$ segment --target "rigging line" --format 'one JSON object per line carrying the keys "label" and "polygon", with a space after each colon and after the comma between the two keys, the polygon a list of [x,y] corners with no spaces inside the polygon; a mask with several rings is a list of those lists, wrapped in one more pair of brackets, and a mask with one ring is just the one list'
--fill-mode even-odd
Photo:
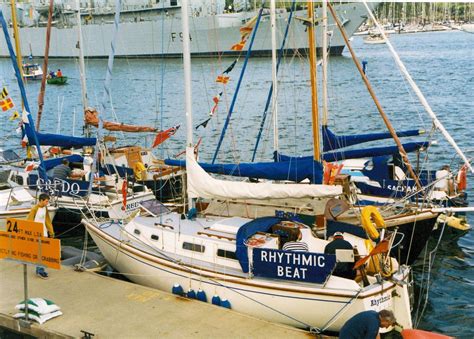
{"label": "rigging line", "polygon": [[[3,11],[0,11],[0,21],[5,38],[12,63],[13,67],[15,71],[15,74],[21,94],[29,125],[29,128],[31,128],[33,140],[37,148],[37,151],[40,162],[38,169],[39,175],[43,180],[47,181],[46,169],[43,162],[43,158],[41,150],[37,136],[34,130],[35,125],[32,117],[30,111],[29,105],[27,99],[26,92],[21,75],[18,64],[15,59],[15,55],[9,34],[7,24],[3,15]],[[26,134],[26,128],[25,131]]]}
{"label": "rigging line", "polygon": [[[104,88],[103,97],[101,103],[101,109],[103,116],[105,116],[106,108],[106,104],[107,98],[110,98],[110,85],[112,74],[116,43],[118,32],[120,17],[121,4],[121,0],[116,0],[115,5],[114,29],[111,44],[111,52],[109,55],[107,67],[106,77],[104,83]],[[89,181],[90,181],[89,185],[88,194],[90,195],[92,191],[93,181],[93,177],[96,172],[98,168],[97,163],[98,162],[99,150],[101,139],[101,131],[103,127],[103,120],[99,117],[97,132],[96,130],[97,138],[95,149],[95,154],[90,175]]]}
{"label": "rigging line", "polygon": [[263,10],[263,2],[261,8],[260,8],[255,26],[253,29],[251,40],[247,51],[243,67],[242,68],[237,85],[236,90],[234,94],[228,114],[226,118],[222,132],[219,139],[218,144],[213,157],[212,164],[214,164],[221,146],[227,128],[229,123],[239,91],[240,86],[245,72],[249,57],[250,57],[253,44],[259,25],[262,16]]}
{"label": "rigging line", "polygon": [[[229,286],[225,285],[217,280],[212,278],[207,277],[206,279],[213,283],[218,285],[242,296],[254,302],[275,312],[279,314],[295,321],[309,328],[315,328],[310,325],[302,321],[295,318],[288,314],[286,314],[281,311],[263,303]],[[166,254],[166,252],[160,250],[149,244],[126,230],[123,224],[118,224],[122,229],[122,231],[147,247],[151,250],[158,253],[162,256],[167,260],[172,262],[182,267],[186,270],[191,274],[200,275],[200,273],[193,269],[189,267],[184,263]],[[356,296],[361,292],[359,290]],[[123,240],[119,243],[122,244]]]}
{"label": "rigging line", "polygon": [[[253,152],[251,162],[255,161],[256,154],[262,133],[270,104],[273,92],[273,83],[272,83],[269,90],[264,110],[262,117],[258,134]],[[285,45],[293,15],[296,3],[296,0],[293,0],[291,9],[284,35],[279,51],[277,64],[276,67],[276,71],[278,72],[280,64],[283,54]],[[276,27],[272,28],[276,30]],[[275,93],[276,96],[279,93]]]}
{"label": "rigging line", "polygon": [[386,43],[397,65],[403,73],[410,84],[413,90],[418,97],[421,103],[424,107],[428,114],[431,118],[433,123],[441,132],[447,141],[448,141],[458,154],[472,173],[474,173],[474,170],[471,165],[469,161],[458,146],[455,141],[447,131],[437,117],[431,108],[426,99],[419,88],[414,81],[401,60],[395,50],[390,41],[386,36],[383,29],[373,15],[365,0],[362,0],[363,3],[367,10],[369,15],[374,23],[375,23]]}
{"label": "rigging line", "polygon": [[433,250],[429,252],[429,258],[428,275],[426,287],[426,291],[425,298],[423,306],[416,323],[416,327],[418,327],[424,312],[425,312],[428,301],[431,277],[431,271],[434,264],[435,258],[445,230],[447,223],[446,221],[445,221],[436,245],[434,249]]}

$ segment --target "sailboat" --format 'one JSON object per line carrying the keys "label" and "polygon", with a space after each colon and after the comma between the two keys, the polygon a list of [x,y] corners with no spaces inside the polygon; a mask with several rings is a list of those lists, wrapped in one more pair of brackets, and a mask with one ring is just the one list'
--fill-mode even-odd
{"label": "sailboat", "polygon": [[[323,167],[318,160],[333,161],[335,156],[342,155],[337,152],[320,154],[301,158],[288,158],[276,152],[275,157],[276,162],[228,164],[214,164],[198,163],[207,172],[256,179],[299,182],[306,180],[312,183],[321,183],[323,179]],[[415,206],[402,206],[402,208],[388,210],[383,212],[384,218],[391,221],[386,226],[391,230],[398,232],[398,245],[392,249],[392,254],[398,258],[400,262],[411,264],[416,260],[423,249],[437,220],[438,213],[434,213],[428,210],[421,211]],[[321,200],[319,204],[309,199],[299,199],[291,202],[274,199],[259,201],[233,198],[230,202],[223,199],[219,201],[211,201],[205,210],[213,215],[251,217],[255,215],[273,216],[277,210],[287,213],[295,213],[311,226],[319,223],[316,221],[325,214],[325,203]],[[336,226],[360,235],[360,214],[357,208],[353,209],[349,208],[329,222],[327,237],[337,231]],[[350,204],[356,205],[357,197],[352,197],[352,191],[349,182],[345,182],[344,199],[348,199]],[[166,160],[167,164],[184,167],[186,165],[184,161]],[[314,136],[319,136],[318,127],[313,127]],[[366,156],[370,154],[374,155],[374,149],[366,150]],[[409,135],[420,131],[406,131],[402,132]],[[422,147],[417,144],[405,145],[405,147]],[[391,153],[398,152],[398,148],[393,146]],[[317,226],[323,228],[327,225],[322,222]],[[325,144],[325,135],[323,131],[323,144]],[[312,116],[317,117],[319,113],[315,112]],[[315,147],[315,151],[319,149],[319,145]],[[312,106],[317,108],[317,103]],[[380,134],[374,136],[380,138]],[[312,98],[317,96],[313,93]],[[315,146],[320,143],[314,142]],[[385,134],[392,137],[390,133]]]}
{"label": "sailboat", "polygon": [[[36,146],[38,161],[20,161],[18,164],[10,164],[8,180],[10,187],[24,187],[35,197],[37,191],[54,192],[58,206],[61,207],[66,216],[66,221],[71,222],[76,217],[80,220],[81,211],[88,202],[93,204],[92,213],[118,218],[122,218],[128,216],[130,212],[137,209],[140,201],[154,199],[153,193],[143,186],[137,187],[131,185],[125,180],[110,176],[106,178],[108,181],[94,184],[95,188],[90,195],[88,189],[90,183],[88,180],[74,179],[61,180],[50,176],[48,172],[66,158],[72,163],[77,163],[82,169],[83,158],[76,154],[48,159],[44,160],[41,145],[51,146],[76,147],[90,146],[96,143],[96,138],[83,138],[36,132],[34,126],[34,122],[31,116],[22,77],[17,63],[9,35],[6,23],[2,13],[0,13],[0,20],[10,54],[21,93],[23,102],[25,107],[22,114],[22,128],[24,135],[22,143]],[[70,213],[72,209],[75,213]],[[81,174],[83,170],[79,170]]]}
{"label": "sailboat", "polygon": [[[158,198],[164,201],[170,200],[175,201],[181,197],[184,171],[166,165],[154,156],[152,150],[177,132],[179,125],[162,131],[155,127],[150,126],[126,124],[118,122],[104,120],[97,109],[89,106],[87,91],[82,34],[80,2],[76,1],[78,37],[80,75],[84,116],[84,127],[87,135],[89,135],[92,127],[105,130],[126,133],[156,133],[155,139],[152,148],[147,148],[137,145],[124,145],[117,147],[109,147],[105,142],[101,144],[100,153],[100,170],[107,175],[118,175],[120,178],[135,182],[149,190]],[[120,17],[120,7],[115,14],[115,27],[113,37],[111,42],[112,46],[109,59],[104,89],[104,96],[100,111],[104,116],[105,110],[106,93],[109,93],[109,85],[115,52],[115,45]],[[114,142],[117,138],[111,137]]]}
{"label": "sailboat", "polygon": [[[192,208],[187,215],[168,211],[162,204],[141,205],[150,216],[137,216],[131,220],[121,221],[108,220],[104,222],[93,218],[82,220],[88,231],[103,254],[112,266],[135,282],[238,311],[271,321],[304,328],[319,333],[326,331],[338,331],[349,318],[364,310],[392,309],[398,322],[406,328],[412,328],[408,285],[410,268],[387,256],[388,238],[375,250],[367,249],[364,239],[348,234],[347,239],[357,246],[363,259],[358,264],[364,268],[368,261],[378,262],[377,267],[368,273],[362,282],[332,274],[337,255],[324,254],[324,250],[329,241],[314,236],[307,225],[282,217],[271,217],[255,218],[196,216]],[[336,196],[342,193],[341,186],[258,183],[249,183],[219,180],[212,177],[203,170],[195,160],[192,137],[191,65],[188,39],[183,39],[186,125],[187,131],[186,165],[187,173],[187,190],[191,207],[193,198],[226,199],[236,198],[264,200],[272,198],[315,198]],[[284,243],[298,238],[307,244],[309,252],[297,252],[281,249]],[[183,0],[183,35],[188,37],[188,2]],[[342,252],[337,256],[340,261],[354,261],[353,254]],[[389,264],[386,268],[381,262]]]}

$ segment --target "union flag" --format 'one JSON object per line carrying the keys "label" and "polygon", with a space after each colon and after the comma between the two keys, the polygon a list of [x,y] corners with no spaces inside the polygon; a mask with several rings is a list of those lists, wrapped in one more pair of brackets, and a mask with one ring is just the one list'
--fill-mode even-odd
{"label": "union flag", "polygon": [[220,83],[227,84],[230,78],[231,77],[227,76],[220,75],[218,76],[217,77],[215,81],[218,83]]}
{"label": "union flag", "polygon": [[0,100],[0,106],[2,110],[3,111],[7,111],[12,108],[14,107],[14,105],[11,99],[12,98],[8,98],[4,100]]}

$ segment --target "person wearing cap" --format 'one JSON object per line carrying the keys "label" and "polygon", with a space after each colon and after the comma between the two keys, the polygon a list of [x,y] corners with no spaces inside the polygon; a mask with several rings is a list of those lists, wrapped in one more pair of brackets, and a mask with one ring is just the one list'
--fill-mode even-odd
{"label": "person wearing cap", "polygon": [[391,310],[382,310],[378,312],[370,310],[371,311],[365,311],[357,314],[351,318],[344,324],[339,333],[339,339],[357,339],[361,338],[368,339],[380,339],[379,328],[387,328],[395,324],[396,320]]}
{"label": "person wearing cap", "polygon": [[[343,234],[340,232],[335,232],[333,236],[333,240],[328,244],[326,246],[324,250],[324,254],[331,254],[335,255],[337,250],[353,250],[353,247],[348,241],[344,240]],[[338,276],[349,279],[354,279],[358,273],[353,269],[353,263],[349,262],[337,262],[332,274]]]}

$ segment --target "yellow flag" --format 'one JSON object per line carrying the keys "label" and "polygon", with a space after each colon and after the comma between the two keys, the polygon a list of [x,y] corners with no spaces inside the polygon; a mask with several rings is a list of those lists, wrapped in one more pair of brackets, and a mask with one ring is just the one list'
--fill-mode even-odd
{"label": "yellow flag", "polygon": [[15,120],[16,119],[20,118],[20,116],[18,112],[16,111],[14,111],[13,114],[9,119],[11,121]]}
{"label": "yellow flag", "polygon": [[3,87],[3,89],[1,93],[0,94],[0,98],[2,99],[4,99],[9,96],[7,95],[9,94],[6,88],[7,87]]}

